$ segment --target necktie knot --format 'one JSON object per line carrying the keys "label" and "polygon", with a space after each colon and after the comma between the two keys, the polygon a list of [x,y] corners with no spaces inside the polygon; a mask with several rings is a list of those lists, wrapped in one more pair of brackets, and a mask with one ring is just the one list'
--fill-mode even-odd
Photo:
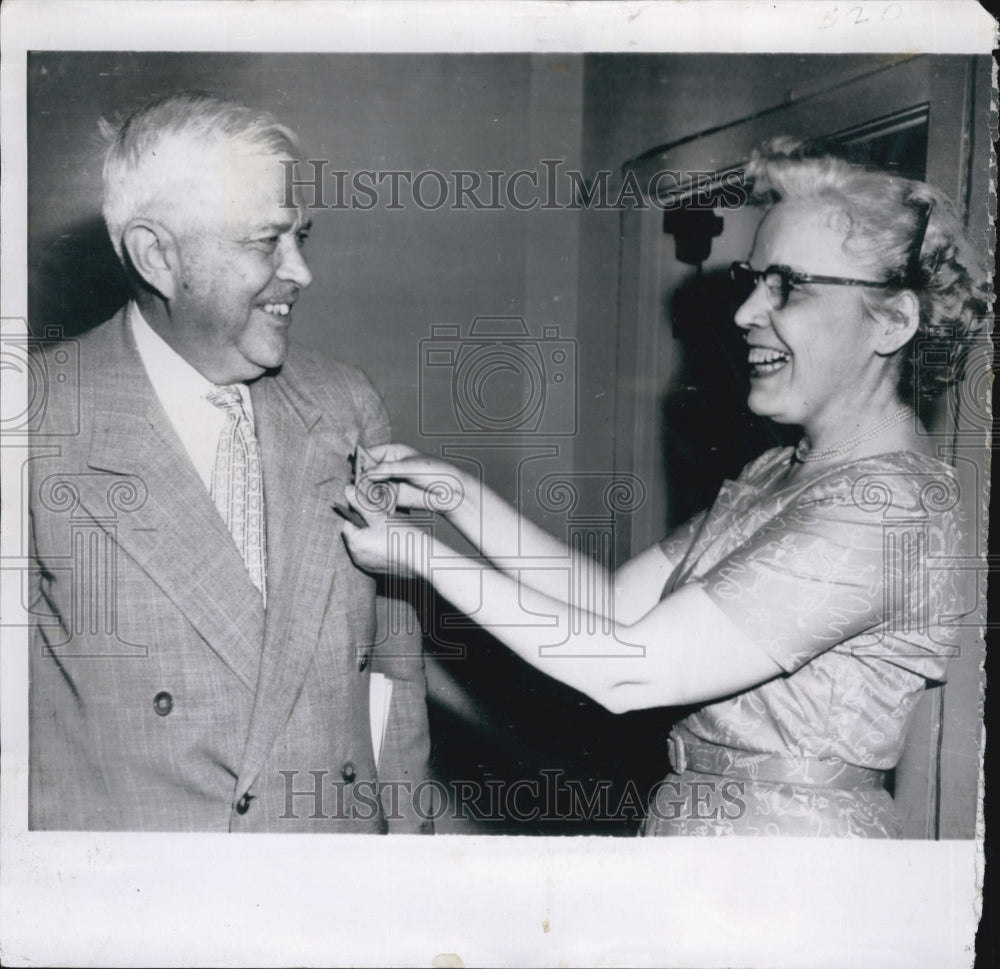
{"label": "necktie knot", "polygon": [[215,406],[228,412],[236,412],[238,416],[243,414],[243,399],[238,389],[233,385],[215,386],[206,396],[206,399]]}

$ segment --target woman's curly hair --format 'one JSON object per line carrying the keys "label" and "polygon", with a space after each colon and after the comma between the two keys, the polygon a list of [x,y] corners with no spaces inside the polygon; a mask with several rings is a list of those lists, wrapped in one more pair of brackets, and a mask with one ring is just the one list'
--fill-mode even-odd
{"label": "woman's curly hair", "polygon": [[[935,397],[960,376],[964,357],[975,336],[987,328],[987,314],[991,301],[984,261],[969,239],[949,200],[929,184],[850,162],[831,152],[828,146],[782,138],[772,140],[753,153],[746,170],[754,202],[771,204],[781,201],[827,204],[846,233],[843,251],[870,270],[875,278],[913,291],[920,303],[919,331],[901,352],[898,392],[901,399],[915,404]],[[862,290],[867,312],[877,315],[894,290]]]}

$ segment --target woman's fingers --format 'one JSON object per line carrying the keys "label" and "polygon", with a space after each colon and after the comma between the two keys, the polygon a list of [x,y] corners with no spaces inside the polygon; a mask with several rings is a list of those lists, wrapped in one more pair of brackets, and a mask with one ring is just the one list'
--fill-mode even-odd
{"label": "woman's fingers", "polygon": [[367,474],[366,479],[374,481],[394,481],[396,488],[396,507],[435,512],[446,514],[456,511],[466,498],[467,483],[458,469],[439,459],[419,455],[400,461],[384,462]]}
{"label": "woman's fingers", "polygon": [[369,528],[359,528],[348,522],[344,522],[342,536],[349,553],[356,566],[366,571],[373,572],[379,572],[384,571],[388,560],[384,552],[384,542],[373,538]]}
{"label": "woman's fingers", "polygon": [[420,454],[415,449],[404,444],[400,443],[387,443],[389,444],[375,445],[367,448],[368,453],[380,463],[386,460],[393,461],[397,461],[415,455]]}
{"label": "woman's fingers", "polygon": [[[416,574],[415,548],[419,543],[419,534],[416,541],[391,541],[386,516],[380,515],[370,520],[368,527],[360,528],[347,521],[343,524],[342,535],[349,554],[356,566],[370,573],[382,573],[391,572],[401,575]],[[394,529],[406,527],[394,525]]]}
{"label": "woman's fingers", "polygon": [[[441,459],[429,457],[403,445],[383,445],[370,450],[371,456],[382,455],[379,463],[367,468],[356,484],[362,489],[360,499],[366,512],[373,507],[383,508],[387,511],[398,509],[436,512],[446,514],[454,512],[465,500],[466,484],[459,470]],[[392,482],[391,500],[383,504],[381,488],[383,482]],[[359,498],[355,497],[351,503],[357,508]]]}
{"label": "woman's fingers", "polygon": [[345,497],[350,508],[362,515],[366,523],[366,527],[360,527],[345,519],[342,528],[342,535],[352,559],[358,567],[367,571],[376,572],[384,571],[386,566],[388,545],[386,537],[385,522],[386,516],[363,506],[357,499],[356,487],[348,485],[345,489]]}

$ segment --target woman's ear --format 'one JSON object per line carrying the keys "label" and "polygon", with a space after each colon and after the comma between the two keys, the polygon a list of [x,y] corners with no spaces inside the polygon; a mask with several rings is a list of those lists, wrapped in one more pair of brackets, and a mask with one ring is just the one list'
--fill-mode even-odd
{"label": "woman's ear", "polygon": [[123,232],[122,246],[132,266],[141,278],[164,299],[170,301],[175,297],[177,285],[176,272],[178,265],[176,239],[170,231],[158,221],[141,218],[129,221]]}
{"label": "woman's ear", "polygon": [[883,299],[875,317],[877,329],[876,340],[876,351],[881,355],[890,356],[909,343],[918,331],[920,319],[920,307],[918,298],[912,290],[905,289],[898,293]]}

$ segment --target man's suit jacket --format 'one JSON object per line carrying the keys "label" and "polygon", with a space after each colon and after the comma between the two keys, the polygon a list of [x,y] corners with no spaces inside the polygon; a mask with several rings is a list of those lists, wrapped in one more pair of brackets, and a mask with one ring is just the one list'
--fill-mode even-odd
{"label": "man's suit jacket", "polygon": [[[72,344],[49,348],[42,363],[48,384],[43,417],[34,437],[29,477],[33,571],[29,815],[32,828],[221,831],[341,831],[428,830],[404,793],[425,778],[429,748],[423,667],[411,613],[395,614],[396,634],[385,638],[376,630],[376,583],[351,564],[331,504],[342,499],[355,446],[382,443],[389,437],[388,418],[378,396],[361,372],[293,346],[280,372],[263,376],[250,386],[264,475],[268,553],[268,599],[266,612],[231,536],[154,393],[123,312]],[[389,719],[377,776],[369,720],[369,676],[374,669],[394,677]]]}

